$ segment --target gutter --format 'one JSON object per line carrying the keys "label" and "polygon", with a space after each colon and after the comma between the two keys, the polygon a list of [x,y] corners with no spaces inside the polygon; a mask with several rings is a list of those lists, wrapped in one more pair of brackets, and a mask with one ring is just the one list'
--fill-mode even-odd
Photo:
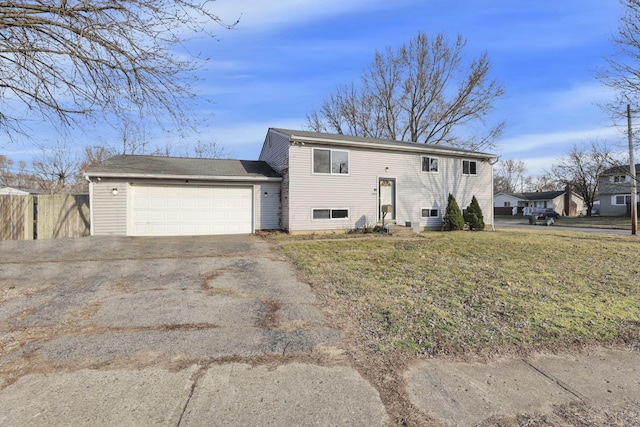
{"label": "gutter", "polygon": [[85,178],[91,182],[91,177],[99,178],[119,178],[128,179],[132,178],[141,179],[154,179],[177,180],[217,181],[231,181],[252,182],[261,181],[282,182],[282,177],[270,177],[260,176],[252,177],[230,176],[177,175],[165,174],[150,174],[136,173],[126,174],[120,173],[106,172],[104,173],[99,173],[85,174]]}
{"label": "gutter", "polygon": [[290,143],[294,144],[298,143],[303,144],[307,142],[328,145],[350,146],[368,148],[374,147],[381,150],[394,151],[418,152],[424,154],[436,154],[454,156],[476,158],[489,160],[498,158],[498,156],[492,154],[468,151],[457,151],[449,149],[439,149],[434,145],[414,143],[416,146],[414,147],[410,145],[406,146],[386,145],[377,143],[367,142],[349,141],[334,139],[307,137],[299,137],[292,133],[289,138]]}

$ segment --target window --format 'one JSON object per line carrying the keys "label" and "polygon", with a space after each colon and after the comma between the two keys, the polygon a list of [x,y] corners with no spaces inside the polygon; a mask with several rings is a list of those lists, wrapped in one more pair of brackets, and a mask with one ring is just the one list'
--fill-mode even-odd
{"label": "window", "polygon": [[425,156],[421,156],[422,162],[422,172],[433,172],[437,173],[438,171],[438,158]]}
{"label": "window", "polygon": [[349,152],[347,151],[322,149],[313,149],[313,172],[319,174],[349,174]]}
{"label": "window", "polygon": [[631,195],[616,195],[612,197],[613,199],[613,205],[623,205],[630,204],[631,202]]}
{"label": "window", "polygon": [[618,175],[613,177],[613,182],[616,183],[622,183],[626,182],[626,175]]}
{"label": "window", "polygon": [[468,175],[476,175],[477,173],[477,162],[475,161],[463,160],[462,165],[463,163],[463,174]]}
{"label": "window", "polygon": [[422,208],[421,211],[421,216],[422,218],[435,217],[439,217],[439,213],[438,209],[430,209]]}
{"label": "window", "polygon": [[509,201],[505,201],[504,203],[504,207],[511,207],[511,202]]}
{"label": "window", "polygon": [[349,219],[349,209],[313,209],[313,220],[330,219]]}

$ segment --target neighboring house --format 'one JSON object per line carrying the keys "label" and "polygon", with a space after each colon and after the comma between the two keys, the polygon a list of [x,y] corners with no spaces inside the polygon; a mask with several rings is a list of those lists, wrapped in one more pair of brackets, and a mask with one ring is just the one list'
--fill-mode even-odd
{"label": "neighboring house", "polygon": [[281,177],[265,162],[255,161],[183,158],[128,155],[119,155],[105,161],[87,171],[86,175],[90,183],[91,235],[119,235],[142,236],[175,235],[247,234],[260,229],[279,229],[280,193]]}
{"label": "neighboring house", "polygon": [[[631,195],[631,177],[629,173],[629,166],[617,166],[605,170],[600,176],[598,182],[598,186],[600,205],[600,216],[621,216],[630,215]],[[636,180],[640,174],[640,164],[635,165],[637,175]]]}
{"label": "neighboring house", "polygon": [[475,194],[483,211],[485,224],[493,224],[492,204],[492,187],[494,155],[428,144],[403,142],[282,129],[269,129],[259,159],[265,161],[283,177],[281,192],[281,228],[293,232],[304,232],[320,230],[345,230],[374,225],[382,221],[382,206],[390,206],[384,220],[403,225],[419,223],[420,227],[438,228],[442,226],[449,193],[453,194],[461,208],[466,209]]}
{"label": "neighboring house", "polygon": [[26,196],[31,194],[33,194],[28,191],[25,191],[21,190],[11,187],[4,187],[0,188],[0,195],[17,195]]}
{"label": "neighboring house", "polygon": [[494,196],[494,213],[497,215],[519,215],[528,214],[529,211],[538,208],[549,208],[553,209],[560,214],[566,216],[575,216],[580,214],[584,208],[584,201],[581,196],[569,190],[562,191],[535,192],[517,193],[499,193]]}
{"label": "neighboring house", "polygon": [[90,169],[86,174],[90,182],[92,235],[183,235],[252,233],[258,230],[279,229],[295,232],[354,229],[381,223],[383,206],[388,208],[384,221],[437,228],[441,227],[449,193],[453,194],[462,209],[469,205],[473,196],[477,196],[487,225],[493,224],[492,178],[495,155],[433,145],[279,129],[269,129],[258,161],[197,159],[143,156],[116,156]]}

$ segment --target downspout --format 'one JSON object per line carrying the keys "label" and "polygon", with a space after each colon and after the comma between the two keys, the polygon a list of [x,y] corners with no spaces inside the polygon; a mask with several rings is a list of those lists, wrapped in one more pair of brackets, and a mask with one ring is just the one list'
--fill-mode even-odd
{"label": "downspout", "polygon": [[89,193],[90,201],[89,199],[90,219],[90,225],[89,223],[90,231],[90,236],[94,236],[94,226],[93,228],[94,221],[93,214],[94,216],[93,201],[93,183],[90,178],[89,176],[85,175],[85,179],[89,182]]}
{"label": "downspout", "polygon": [[[495,216],[494,195],[494,185],[493,187],[494,179],[494,163],[488,162],[491,166],[491,199],[490,210],[492,217],[491,225],[492,229],[492,231],[495,231]],[[496,162],[497,164],[497,159]]]}

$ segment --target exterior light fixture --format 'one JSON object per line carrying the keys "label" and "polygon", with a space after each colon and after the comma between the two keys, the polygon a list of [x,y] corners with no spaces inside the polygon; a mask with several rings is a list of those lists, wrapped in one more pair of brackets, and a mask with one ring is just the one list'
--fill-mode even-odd
{"label": "exterior light fixture", "polygon": [[116,196],[118,193],[118,189],[116,188],[112,188],[112,191],[111,191],[114,196]]}

